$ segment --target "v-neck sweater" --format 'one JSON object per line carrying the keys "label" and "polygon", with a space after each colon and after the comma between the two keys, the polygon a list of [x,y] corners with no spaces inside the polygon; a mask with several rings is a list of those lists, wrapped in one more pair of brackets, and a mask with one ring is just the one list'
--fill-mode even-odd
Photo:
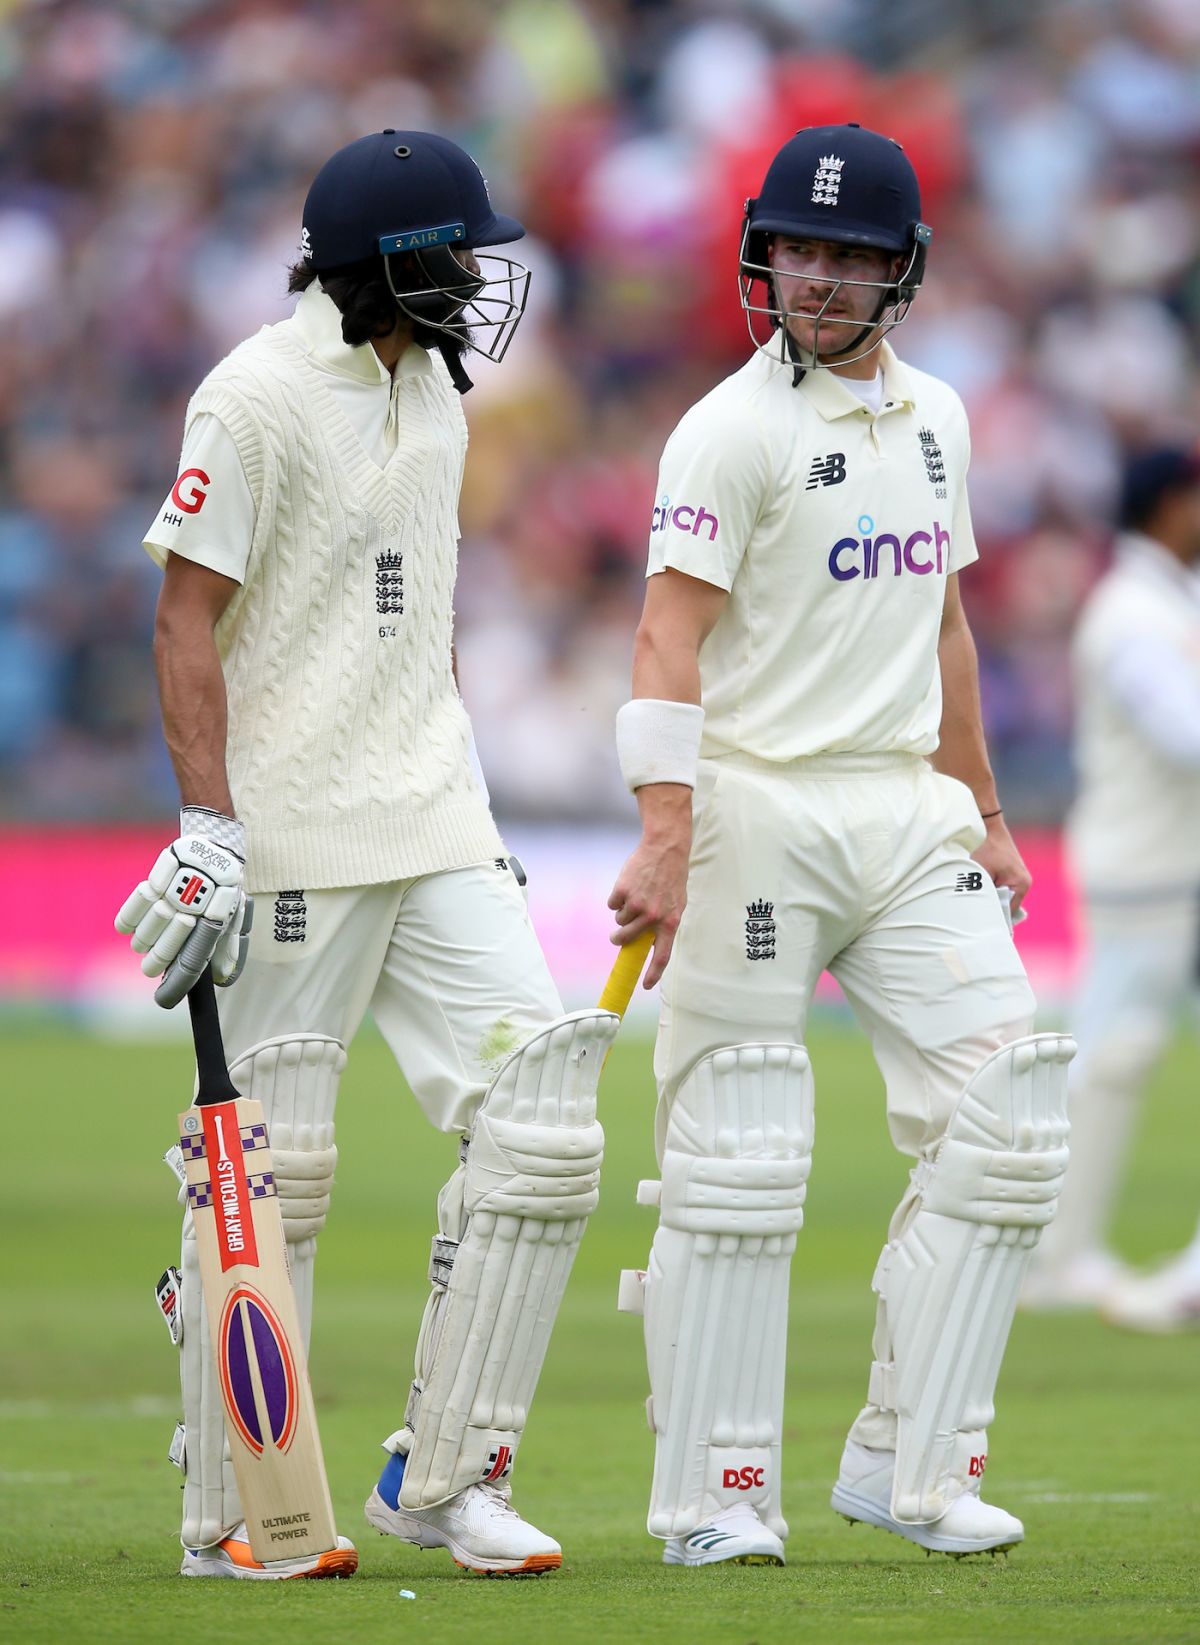
{"label": "v-neck sweater", "polygon": [[207,412],[219,418],[234,440],[255,505],[255,531],[246,577],[215,631],[228,698],[227,768],[235,807],[247,826],[251,890],[342,887],[402,879],[500,857],[504,847],[468,761],[470,726],[451,671],[453,596],[457,565],[457,507],[467,436],[460,400],[440,359],[396,381],[396,444],[383,467],[368,454],[323,377],[287,322],[266,328],[233,351],[203,382],[188,407],[187,422]]}

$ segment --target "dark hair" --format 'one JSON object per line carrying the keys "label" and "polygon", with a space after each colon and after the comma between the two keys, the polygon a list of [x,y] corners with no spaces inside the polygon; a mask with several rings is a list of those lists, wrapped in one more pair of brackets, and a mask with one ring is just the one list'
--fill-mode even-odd
{"label": "dark hair", "polygon": [[[401,312],[386,279],[383,257],[374,257],[318,272],[302,259],[289,269],[287,290],[289,294],[300,294],[317,281],[342,314],[342,338],[348,346],[355,347],[391,333]],[[409,321],[413,343],[424,348],[452,349],[461,353],[465,340],[419,321]]]}
{"label": "dark hair", "polygon": [[348,346],[357,346],[392,332],[398,317],[397,304],[387,284],[382,258],[372,258],[324,271],[320,275],[304,261],[299,261],[289,269],[288,294],[301,293],[317,280],[342,314],[342,336]]}
{"label": "dark hair", "polygon": [[1193,447],[1165,445],[1138,451],[1129,458],[1122,479],[1118,513],[1119,524],[1126,530],[1143,530],[1152,524],[1164,502],[1170,496],[1200,486],[1200,450]]}

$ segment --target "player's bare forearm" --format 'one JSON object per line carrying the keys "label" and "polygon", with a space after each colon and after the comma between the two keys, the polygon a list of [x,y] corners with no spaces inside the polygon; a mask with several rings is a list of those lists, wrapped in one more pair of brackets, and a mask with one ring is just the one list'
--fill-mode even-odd
{"label": "player's bare forearm", "polygon": [[[627,943],[651,927],[657,933],[654,950],[644,978],[644,987],[654,987],[664,971],[686,901],[687,872],[692,840],[692,788],[685,783],[655,782],[636,789],[643,837],[622,869],[608,902],[616,917],[615,944]],[[699,652],[728,598],[724,590],[672,570],[648,579],[645,605],[634,643],[633,697],[697,704],[701,701]]]}
{"label": "player's bare forearm", "polygon": [[969,786],[985,822],[987,838],[974,855],[997,885],[1011,888],[1013,910],[1017,912],[1032,880],[1010,835],[1001,809],[988,754],[982,720],[976,647],[960,600],[956,575],[949,579],[938,649],[943,702],[938,749],[930,759],[936,770]]}
{"label": "player's bare forearm", "polygon": [[983,730],[978,680],[977,657],[972,637],[965,621],[949,633],[943,632],[939,645],[939,664],[942,684],[943,706],[938,749],[930,758],[936,769],[965,783],[971,790],[982,813],[998,810],[999,803]]}
{"label": "player's bare forearm", "polygon": [[226,768],[227,703],[225,683],[214,636],[215,625],[239,586],[235,581],[173,554],[169,557],[156,614],[154,652],[165,740],[177,778],[182,804],[209,807],[230,816],[235,814]]}
{"label": "player's bare forearm", "polygon": [[[657,612],[646,612],[635,636],[632,687],[632,697],[700,704],[701,696],[698,644],[691,625],[671,620],[671,614],[661,603]],[[690,851],[692,789],[678,783],[652,783],[639,788],[636,795],[642,826],[643,844],[649,846],[654,856],[670,859],[682,852],[685,879],[687,855]]]}

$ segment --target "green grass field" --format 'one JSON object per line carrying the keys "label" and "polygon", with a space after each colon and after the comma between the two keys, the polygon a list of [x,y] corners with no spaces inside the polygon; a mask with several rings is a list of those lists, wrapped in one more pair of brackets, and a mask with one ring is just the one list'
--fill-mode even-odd
{"label": "green grass field", "polygon": [[[987,1493],[1026,1521],[1027,1540],[1009,1559],[949,1561],[834,1516],[827,1502],[846,1426],[864,1397],[873,1306],[869,1276],[905,1170],[886,1140],[880,1082],[861,1040],[826,1020],[810,1040],[818,1087],[816,1163],[793,1277],[784,1503],[791,1530],[787,1569],[665,1569],[643,1526],[651,1446],[642,1411],[646,1391],[639,1322],[614,1312],[618,1269],[645,1263],[653,1216],[633,1203],[637,1177],[651,1174],[649,1047],[631,1040],[613,1054],[600,1098],[609,1143],[602,1202],[583,1246],[518,1465],[517,1500],[524,1512],[565,1544],[565,1569],[541,1581],[489,1582],[367,1530],[359,1509],[384,1457],[377,1443],[401,1421],[421,1303],[434,1191],[453,1165],[453,1145],[424,1128],[377,1037],[356,1045],[340,1101],[338,1190],[321,1251],[312,1373],[339,1525],[359,1543],[361,1571],[351,1583],[187,1583],[176,1578],[178,1477],[164,1458],[177,1413],[175,1352],[155,1314],[151,1284],[176,1250],[175,1191],[159,1156],[191,1086],[185,1046],[119,1046],[62,1033],[10,1033],[4,1046],[6,1188],[0,1213],[5,1302],[0,1340],[0,1641],[323,1642],[665,1642],[777,1645],[793,1641],[1180,1641],[1200,1639],[1196,1429],[1200,1336],[1155,1340],[1119,1335],[1094,1321],[1018,1317],[1000,1387]],[[1181,1046],[1156,1083],[1120,1219],[1119,1246],[1140,1260],[1185,1240],[1197,1207],[1194,1050]]]}

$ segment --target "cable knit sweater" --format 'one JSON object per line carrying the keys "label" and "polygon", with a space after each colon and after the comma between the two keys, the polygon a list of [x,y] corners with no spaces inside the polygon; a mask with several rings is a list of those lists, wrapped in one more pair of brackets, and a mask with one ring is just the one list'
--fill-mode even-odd
{"label": "cable knit sweater", "polygon": [[246,579],[216,629],[229,704],[227,763],[233,800],[249,834],[248,885],[253,891],[350,886],[404,878],[500,857],[504,847],[468,761],[469,723],[452,675],[451,648],[457,553],[457,507],[467,436],[460,400],[439,357],[396,383],[398,442],[383,469],[370,458],[288,322],[264,329],[232,352],[203,382],[188,407],[188,422],[204,411],[219,417],[234,439],[255,504],[256,525]]}

